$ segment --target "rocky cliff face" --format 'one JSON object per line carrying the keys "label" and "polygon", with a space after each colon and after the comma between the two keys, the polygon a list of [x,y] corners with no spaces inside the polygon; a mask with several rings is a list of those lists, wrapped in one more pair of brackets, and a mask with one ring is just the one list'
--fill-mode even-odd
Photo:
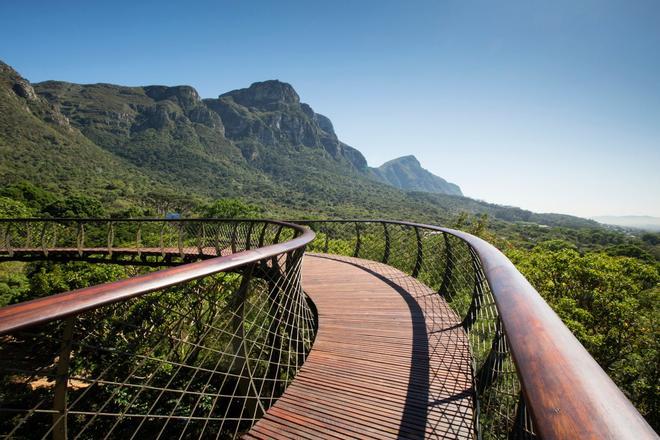
{"label": "rocky cliff face", "polygon": [[224,126],[221,120],[217,114],[209,109],[202,101],[196,90],[189,86],[177,86],[173,87],[159,86],[148,86],[143,88],[146,94],[156,102],[156,107],[164,109],[161,112],[166,119],[169,114],[167,110],[167,101],[174,103],[180,108],[182,113],[190,122],[201,124],[215,130],[224,136]]}
{"label": "rocky cliff face", "polygon": [[291,85],[275,80],[253,83],[249,88],[237,90],[220,95],[218,99],[204,99],[207,106],[218,114],[225,124],[227,137],[241,146],[244,156],[252,161],[260,153],[254,149],[255,142],[267,148],[278,147],[306,148],[321,149],[325,151],[335,160],[344,161],[359,171],[366,171],[366,160],[358,151],[338,140],[329,118],[315,113],[309,105],[300,102],[300,98]]}
{"label": "rocky cliff face", "polygon": [[462,192],[458,186],[443,179],[431,173],[423,168],[415,156],[409,155],[389,161],[377,168],[372,168],[371,171],[376,178],[395,187],[405,190],[421,191],[435,193],[462,196]]}
{"label": "rocky cliff face", "polygon": [[39,96],[36,92],[31,83],[21,76],[10,66],[0,61],[0,83],[5,89],[13,92],[13,97],[22,98],[19,101],[24,110],[34,114],[38,117],[43,118],[46,122],[54,124],[67,130],[71,129],[68,119],[60,112],[58,108],[49,104],[46,99]]}
{"label": "rocky cliff face", "polygon": [[107,134],[127,140],[138,133],[150,129],[162,130],[182,126],[194,128],[194,124],[200,124],[215,131],[220,135],[224,135],[224,127],[218,115],[206,107],[195,90],[188,86],[168,87],[164,86],[126,87],[107,84],[82,85],[56,81],[49,81],[35,84],[36,91],[70,118],[74,124],[92,137],[97,138]]}

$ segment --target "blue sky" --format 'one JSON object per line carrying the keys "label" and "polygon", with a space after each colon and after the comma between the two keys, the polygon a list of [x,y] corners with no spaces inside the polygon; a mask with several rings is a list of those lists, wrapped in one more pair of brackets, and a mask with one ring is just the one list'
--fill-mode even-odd
{"label": "blue sky", "polygon": [[33,82],[52,79],[86,83],[105,82],[129,85],[191,84],[206,98],[262,80],[277,79],[291,83],[306,103],[332,119],[339,137],[364,153],[371,166],[396,157],[414,153],[427,169],[460,185],[467,196],[542,212],[560,212],[583,216],[643,214],[660,216],[660,1],[571,0],[498,2],[492,1],[234,1],[182,2],[93,1],[31,2],[0,2],[0,57]]}

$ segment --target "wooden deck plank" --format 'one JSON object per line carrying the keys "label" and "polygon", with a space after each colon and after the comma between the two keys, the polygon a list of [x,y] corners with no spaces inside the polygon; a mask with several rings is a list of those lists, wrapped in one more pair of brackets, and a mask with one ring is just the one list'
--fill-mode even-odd
{"label": "wooden deck plank", "polygon": [[389,266],[359,259],[307,254],[303,264],[303,287],[317,307],[319,318],[319,330],[311,351],[301,370],[283,395],[249,433],[251,438],[289,438],[473,438],[473,406],[471,362],[467,337],[457,316],[439,295],[418,281]]}

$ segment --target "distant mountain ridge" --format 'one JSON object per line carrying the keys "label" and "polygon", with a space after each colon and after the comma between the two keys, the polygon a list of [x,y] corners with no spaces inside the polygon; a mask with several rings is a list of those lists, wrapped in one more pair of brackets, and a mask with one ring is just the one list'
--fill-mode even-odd
{"label": "distant mountain ridge", "polygon": [[415,156],[409,155],[388,161],[379,167],[371,169],[372,173],[380,180],[391,185],[404,190],[422,191],[426,192],[453,195],[461,196],[463,195],[458,185],[448,182],[444,179],[435,175],[423,168]]}
{"label": "distant mountain ridge", "polygon": [[[367,165],[366,159],[358,150],[340,141],[330,120],[302,102],[292,86],[277,79],[254,83],[246,88],[223,93],[218,98],[202,99],[191,86],[157,86],[129,87],[106,84],[75,84],[58,81],[47,81],[33,85],[35,92],[65,116],[75,128],[96,144],[135,165],[155,179],[176,182],[181,181],[194,192],[216,197],[248,193],[274,194],[287,190],[287,199],[296,204],[323,203],[330,193],[335,198],[326,201],[332,205],[360,197],[354,191],[359,187],[365,196],[372,193],[378,198],[391,191],[382,189],[382,184],[406,190],[419,188],[403,187],[386,179],[378,178]],[[326,186],[334,189],[328,193]]]}
{"label": "distant mountain ridge", "polygon": [[649,231],[660,232],[660,217],[646,216],[599,216],[591,218],[599,223],[630,228],[647,230]]}
{"label": "distant mountain ridge", "polygon": [[249,87],[220,94],[218,98],[204,99],[190,86],[156,86],[130,87],[107,84],[76,84],[54,80],[32,84],[0,60],[0,183],[9,184],[25,181],[58,193],[80,193],[96,197],[118,213],[139,206],[157,206],[175,210],[223,197],[240,197],[266,208],[272,216],[298,214],[328,217],[383,217],[444,223],[460,212],[489,215],[507,221],[529,221],[552,225],[594,226],[595,222],[568,216],[536,214],[518,208],[504,207],[461,197],[458,187],[424,170],[415,158],[404,157],[377,168],[369,168],[363,155],[356,149],[340,141],[330,120],[302,102],[291,85],[275,80],[254,83]]}

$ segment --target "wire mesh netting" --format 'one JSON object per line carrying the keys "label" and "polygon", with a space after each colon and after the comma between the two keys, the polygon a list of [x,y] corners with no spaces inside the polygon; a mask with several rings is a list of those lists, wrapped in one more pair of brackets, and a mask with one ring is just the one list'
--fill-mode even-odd
{"label": "wire mesh netting", "polygon": [[[304,245],[278,254],[266,254],[256,262],[235,265],[231,271],[216,273],[62,319],[0,335],[0,438],[232,438],[249,429],[284,391],[302,365],[314,339],[317,320],[299,282]],[[129,263],[175,264],[193,258],[227,255],[243,250],[284,242],[299,234],[298,230],[279,223],[263,221],[203,222],[48,221],[3,223],[0,254],[29,258],[63,256],[109,259]]]}
{"label": "wire mesh netting", "polygon": [[[379,221],[310,221],[301,223],[309,225],[317,234],[315,240],[307,246],[309,251],[326,253],[372,261],[371,265],[375,268],[384,263],[420,280],[434,292],[444,298],[458,316],[461,328],[469,341],[473,375],[472,389],[476,398],[474,428],[476,435],[486,439],[515,438],[534,438],[534,432],[522,398],[521,388],[493,296],[485,276],[478,256],[468,243],[456,236],[436,228],[403,223]],[[447,350],[447,345],[432,339],[428,342],[437,350]],[[441,322],[427,324],[429,335],[442,326]],[[416,288],[410,285],[410,291],[414,292]]]}
{"label": "wire mesh netting", "polygon": [[0,261],[15,260],[40,260],[44,259],[69,261],[78,259],[91,262],[108,260],[117,263],[160,266],[164,263],[171,264],[194,260],[203,257],[221,256],[289,240],[295,235],[294,229],[275,222],[255,220],[230,220],[224,221],[199,219],[177,220],[147,219],[140,220],[134,219],[121,220],[41,219],[11,220],[0,219]]}

